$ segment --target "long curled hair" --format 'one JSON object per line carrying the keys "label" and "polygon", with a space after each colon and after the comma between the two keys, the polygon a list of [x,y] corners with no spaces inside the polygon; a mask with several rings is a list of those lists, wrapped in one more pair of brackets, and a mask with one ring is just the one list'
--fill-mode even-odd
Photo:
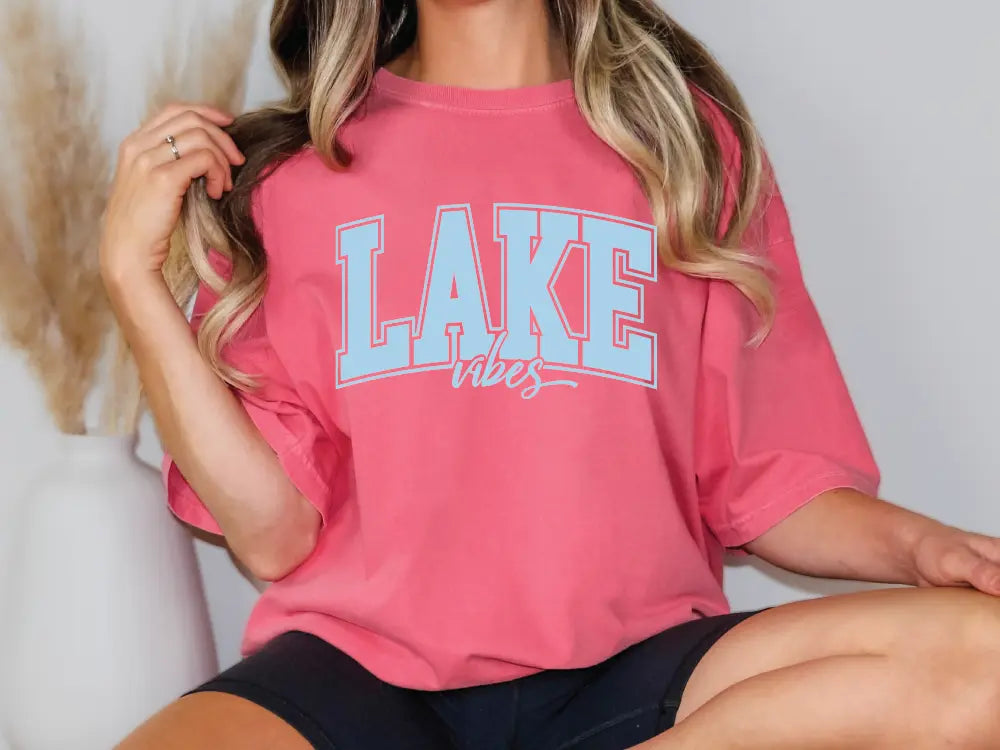
{"label": "long curled hair", "polygon": [[[649,202],[658,233],[659,254],[664,266],[690,275],[731,281],[750,301],[765,321],[755,338],[762,338],[773,316],[773,296],[761,257],[740,244],[762,194],[763,155],[758,135],[737,88],[708,50],[651,0],[548,0],[551,20],[567,50],[578,105],[593,131],[631,165]],[[220,350],[260,303],[267,281],[266,255],[251,214],[251,194],[266,172],[310,144],[332,170],[349,170],[352,156],[338,142],[338,132],[366,96],[377,68],[398,56],[414,42],[417,29],[417,0],[276,0],[271,16],[270,43],[273,60],[286,85],[287,99],[238,117],[227,129],[247,159],[234,173],[234,188],[219,201],[209,200],[202,186],[194,186],[186,198],[177,242],[163,270],[178,302],[189,300],[200,279],[218,294],[218,299],[201,321],[197,335],[200,349],[219,376],[234,386],[253,387],[254,379],[223,362]],[[741,146],[741,170],[735,181],[728,175],[711,120],[696,100],[693,86],[719,105]],[[229,261],[229,279],[220,276],[207,257],[210,246]],[[720,232],[726,189],[732,191],[734,209]]]}

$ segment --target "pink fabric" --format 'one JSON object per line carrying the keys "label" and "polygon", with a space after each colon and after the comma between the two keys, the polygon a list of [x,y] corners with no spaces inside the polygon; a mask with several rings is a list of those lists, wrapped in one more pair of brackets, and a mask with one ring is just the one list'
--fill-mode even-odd
{"label": "pink fabric", "polygon": [[[501,681],[544,669],[587,666],[676,623],[730,609],[722,589],[722,553],[752,540],[827,489],[850,486],[875,495],[880,476],[821,322],[803,283],[785,207],[776,193],[752,234],[777,266],[778,315],[772,334],[759,349],[743,346],[756,322],[752,308],[732,285],[671,272],[658,263],[649,206],[627,164],[591,132],[576,106],[569,81],[506,91],[456,89],[404,80],[382,70],[364,106],[341,134],[355,162],[347,172],[331,172],[309,148],[274,170],[256,193],[255,216],[269,256],[270,280],[264,303],[226,353],[234,363],[269,379],[262,392],[240,398],[294,482],[323,514],[320,542],[308,560],[261,595],[246,629],[242,652],[249,654],[282,630],[301,629],[328,639],[385,681],[412,688],[439,689]],[[218,526],[167,455],[162,466],[171,509],[183,520],[218,534]],[[702,100],[713,115],[728,166],[739,168],[734,136],[715,107]],[[212,302],[201,289],[192,325]]]}

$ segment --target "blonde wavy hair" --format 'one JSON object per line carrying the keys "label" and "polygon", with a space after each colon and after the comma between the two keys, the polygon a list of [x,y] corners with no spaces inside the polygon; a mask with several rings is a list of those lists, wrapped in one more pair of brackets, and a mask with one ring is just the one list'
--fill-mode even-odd
{"label": "blonde wavy hair", "polygon": [[[759,206],[764,181],[763,152],[756,130],[737,88],[708,50],[651,0],[548,0],[551,19],[567,50],[579,107],[594,132],[631,165],[648,199],[659,234],[659,253],[664,266],[692,276],[724,280],[735,285],[756,308],[763,321],[753,340],[762,340],[773,318],[774,299],[763,256],[743,246],[743,237]],[[238,387],[254,387],[254,379],[223,361],[220,350],[258,306],[266,290],[266,254],[251,215],[251,193],[266,172],[310,144],[333,170],[349,170],[352,157],[337,140],[340,129],[365,98],[376,70],[411,46],[418,26],[416,0],[275,0],[270,27],[271,53],[288,91],[287,99],[241,116],[227,129],[248,159],[234,174],[234,189],[218,202],[209,201],[202,186],[194,186],[186,199],[178,239],[163,270],[177,301],[186,304],[201,280],[219,296],[199,324],[198,347],[221,378]],[[712,117],[697,100],[706,95],[726,118],[740,146],[739,174],[734,176],[724,161]],[[228,280],[208,260],[211,247],[228,261]],[[723,217],[728,192],[733,210]]]}

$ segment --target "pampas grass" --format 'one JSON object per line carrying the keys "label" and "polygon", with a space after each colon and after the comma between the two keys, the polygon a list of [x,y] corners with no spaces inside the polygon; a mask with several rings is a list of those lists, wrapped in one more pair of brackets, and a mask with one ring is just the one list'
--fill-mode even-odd
{"label": "pampas grass", "polygon": [[[111,317],[99,272],[96,249],[110,177],[110,157],[101,140],[100,125],[83,68],[76,56],[78,41],[65,34],[36,0],[8,0],[4,22],[0,24],[0,51],[9,80],[0,91],[0,102],[14,150],[20,159],[15,180],[0,187],[0,308],[7,340],[25,353],[43,388],[48,407],[59,430],[69,433],[84,433],[84,402],[94,383],[97,365]],[[16,198],[20,198],[23,221],[17,220]]]}
{"label": "pampas grass", "polygon": [[[147,119],[172,101],[196,101],[211,104],[235,114],[242,110],[245,93],[245,83],[257,17],[261,4],[260,0],[237,0],[228,21],[214,25],[204,32],[191,56],[185,62],[168,53],[153,76],[147,107]],[[128,342],[120,332],[115,336],[115,351],[110,370],[111,386],[104,404],[102,421],[108,431],[128,433],[136,430],[144,408],[142,388]],[[187,305],[197,290],[198,279],[187,257],[186,245],[182,232],[176,231],[172,240],[172,247],[162,271],[179,304]],[[175,26],[171,32],[166,49],[172,52],[192,46]]]}
{"label": "pampas grass", "polygon": [[[102,406],[100,432],[125,435],[136,431],[143,407],[141,388],[131,352],[111,313],[99,272],[98,249],[102,218],[110,185],[112,156],[102,139],[98,103],[79,53],[79,40],[63,31],[52,8],[38,0],[6,0],[0,12],[0,56],[7,78],[0,88],[0,107],[15,156],[12,181],[0,181],[0,333],[7,343],[22,352],[43,389],[46,405],[60,432],[85,434],[85,404],[98,379],[98,366],[105,342],[111,337],[115,344]],[[171,101],[206,101],[235,112],[242,106],[246,73],[260,0],[235,0],[231,17],[202,32],[201,43],[193,47],[189,36],[174,28],[165,48],[169,51],[149,88],[148,115]],[[164,273],[187,303],[197,287],[197,280],[182,250],[173,253]],[[183,65],[176,57],[177,50],[191,50]]]}

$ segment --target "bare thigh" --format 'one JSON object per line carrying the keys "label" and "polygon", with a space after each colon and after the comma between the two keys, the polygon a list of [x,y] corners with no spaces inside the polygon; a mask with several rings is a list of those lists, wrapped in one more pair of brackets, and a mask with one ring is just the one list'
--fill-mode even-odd
{"label": "bare thigh", "polygon": [[185,696],[170,704],[147,720],[118,745],[114,750],[311,750],[311,745],[293,728],[271,712],[245,699],[227,693],[199,692]]}
{"label": "bare thigh", "polygon": [[774,670],[836,656],[891,655],[937,661],[952,648],[994,657],[1000,648],[1000,600],[967,588],[895,588],[836,595],[786,604],[762,612],[736,625],[714,644],[696,668],[685,689],[677,716],[678,722],[723,691],[741,681]]}

